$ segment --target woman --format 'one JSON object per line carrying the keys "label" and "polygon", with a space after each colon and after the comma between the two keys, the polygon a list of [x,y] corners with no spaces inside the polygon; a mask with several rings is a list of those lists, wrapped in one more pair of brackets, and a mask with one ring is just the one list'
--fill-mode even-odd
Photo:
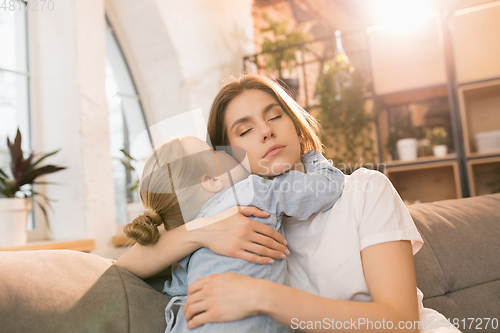
{"label": "woman", "polygon": [[[162,234],[158,243],[150,247],[135,246],[118,260],[117,264],[142,277],[151,276],[204,245],[220,255],[238,257],[252,262],[265,264],[271,257],[277,259],[289,254],[287,261],[290,277],[290,287],[233,273],[217,274],[202,278],[190,285],[183,313],[188,323],[188,328],[194,328],[208,322],[218,322],[238,320],[259,314],[266,314],[292,328],[312,332],[331,329],[344,330],[380,331],[396,329],[431,332],[430,321],[442,324],[444,317],[434,311],[421,307],[421,292],[417,293],[413,256],[422,246],[422,240],[407,210],[388,179],[379,172],[362,169],[356,171],[346,180],[343,195],[331,210],[321,213],[306,221],[289,220],[283,223],[290,250],[285,249],[286,241],[278,234],[241,215],[263,217],[265,213],[249,208],[236,215],[236,207],[203,222],[210,225],[187,233],[184,226]],[[267,117],[271,111],[293,121],[297,134],[302,138],[300,146],[301,153],[310,149],[321,149],[318,123],[304,111],[272,80],[257,75],[247,75],[224,86],[215,98],[209,118],[208,132],[214,146],[235,146],[245,149],[252,173],[270,177],[286,172],[292,168],[300,168],[300,155],[281,141],[291,132]],[[267,159],[263,158],[270,147],[277,144],[285,147],[280,152]],[[426,327],[418,327],[419,317],[426,320]]]}

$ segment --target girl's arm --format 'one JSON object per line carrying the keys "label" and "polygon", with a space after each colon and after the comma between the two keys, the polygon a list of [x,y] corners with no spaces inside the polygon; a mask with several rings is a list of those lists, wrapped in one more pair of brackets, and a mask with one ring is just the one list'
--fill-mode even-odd
{"label": "girl's arm", "polygon": [[255,205],[265,211],[282,213],[300,220],[304,220],[308,218],[313,214],[330,209],[341,195],[345,178],[344,174],[338,169],[332,166],[326,158],[319,151],[311,150],[303,156],[303,163],[306,173],[294,170],[271,179],[267,179],[254,175],[250,175],[249,179],[255,193]]}
{"label": "girl's arm", "polygon": [[158,241],[153,245],[143,246],[137,243],[114,263],[124,268],[141,278],[146,278],[156,275],[184,257],[202,247],[206,247],[218,254],[226,256],[240,258],[257,264],[268,264],[272,258],[283,259],[283,255],[289,253],[285,246],[286,242],[283,236],[272,228],[248,218],[248,216],[267,217],[269,214],[254,207],[242,208],[235,206],[210,218],[202,218],[190,221],[197,226],[187,231],[185,224],[167,232],[162,232]]}
{"label": "girl's arm", "polygon": [[[393,241],[369,246],[361,251],[363,270],[373,302],[361,302],[337,300],[314,295],[303,291],[269,281],[256,279],[232,273],[218,274],[202,278],[189,286],[188,296],[184,308],[184,314],[190,329],[208,322],[219,322],[240,319],[259,314],[266,314],[288,326],[307,332],[318,332],[329,331],[333,328],[341,332],[356,330],[367,332],[391,332],[396,328],[401,331],[418,332],[418,311],[416,289],[416,278],[410,241]],[[409,320],[408,327],[399,328],[401,320],[403,325]],[[335,322],[341,322],[341,326],[332,326],[332,318]],[[392,324],[392,329],[388,329],[389,320]]]}

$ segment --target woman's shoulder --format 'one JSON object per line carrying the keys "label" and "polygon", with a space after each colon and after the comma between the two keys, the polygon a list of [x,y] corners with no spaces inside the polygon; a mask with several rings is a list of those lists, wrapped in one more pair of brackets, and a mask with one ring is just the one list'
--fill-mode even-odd
{"label": "woman's shoulder", "polygon": [[346,178],[353,180],[355,179],[359,180],[363,179],[367,179],[371,178],[375,180],[382,181],[388,180],[387,179],[387,177],[381,172],[376,170],[368,169],[364,167],[363,167],[356,169],[351,175],[347,175]]}
{"label": "woman's shoulder", "polygon": [[382,173],[376,170],[372,170],[368,169],[362,167],[354,171],[352,174],[345,177],[344,192],[365,193],[374,191],[387,190],[391,189],[392,185],[389,179]]}

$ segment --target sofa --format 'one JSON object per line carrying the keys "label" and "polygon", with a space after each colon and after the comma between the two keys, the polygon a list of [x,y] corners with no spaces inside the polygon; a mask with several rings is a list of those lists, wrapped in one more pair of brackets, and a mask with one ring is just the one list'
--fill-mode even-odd
{"label": "sofa", "polygon": [[[144,281],[104,258],[91,254],[62,250],[46,251],[0,252],[0,332],[79,332],[163,332],[165,328],[164,310],[169,300],[161,291],[165,277]],[[500,194],[414,205],[408,208],[425,242],[424,246],[414,257],[417,276],[417,284],[424,294],[424,306],[436,309],[447,317],[460,320],[470,318],[497,318],[500,322]],[[500,327],[495,330],[490,326],[486,330],[484,320],[480,326],[477,321],[469,328],[470,320],[459,328],[464,332],[500,332]]]}

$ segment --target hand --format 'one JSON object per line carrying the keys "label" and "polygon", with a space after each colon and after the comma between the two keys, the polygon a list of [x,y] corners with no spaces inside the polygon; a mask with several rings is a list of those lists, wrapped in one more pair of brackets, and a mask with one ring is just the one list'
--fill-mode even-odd
{"label": "hand", "polygon": [[258,315],[257,306],[259,302],[259,280],[251,277],[232,273],[225,273],[221,274],[214,274],[200,278],[189,286],[187,298],[184,305],[183,311],[187,324],[189,330],[209,322],[221,322],[241,320],[247,317]]}
{"label": "hand", "polygon": [[238,205],[233,207],[210,218],[209,219],[209,224],[192,231],[198,233],[198,240],[202,247],[206,247],[220,255],[243,259],[249,262],[260,264],[269,264],[274,262],[271,258],[280,259],[284,259],[286,255],[290,253],[286,246],[286,241],[283,235],[282,235],[271,227],[258,222],[247,217],[252,216],[264,218],[269,216],[269,214],[255,207],[250,207],[240,208]]}

